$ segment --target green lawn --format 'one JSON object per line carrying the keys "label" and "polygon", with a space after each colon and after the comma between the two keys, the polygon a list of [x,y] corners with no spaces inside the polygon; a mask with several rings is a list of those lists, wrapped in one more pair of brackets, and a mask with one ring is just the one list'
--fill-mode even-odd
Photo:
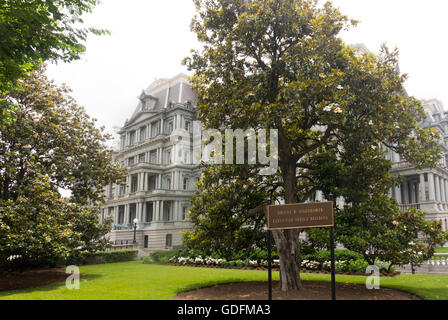
{"label": "green lawn", "polygon": [[[180,267],[142,264],[141,261],[130,262],[101,265],[85,266],[81,267],[81,290],[67,290],[64,283],[54,284],[36,288],[10,292],[0,292],[0,299],[71,300],[109,300],[113,299],[121,300],[132,299],[165,300],[172,299],[177,293],[195,288],[209,286],[222,283],[236,282],[267,281],[267,272],[201,268]],[[448,300],[448,275],[403,275],[393,278],[381,278],[381,286],[407,291],[426,299],[437,299]],[[365,284],[365,277],[357,276],[337,276],[337,282]],[[323,281],[330,281],[329,275],[311,274],[302,274],[304,280]],[[279,273],[273,273],[273,279],[278,281]]]}
{"label": "green lawn", "polygon": [[442,248],[438,248],[436,249],[436,253],[448,253],[448,247],[444,247]]}

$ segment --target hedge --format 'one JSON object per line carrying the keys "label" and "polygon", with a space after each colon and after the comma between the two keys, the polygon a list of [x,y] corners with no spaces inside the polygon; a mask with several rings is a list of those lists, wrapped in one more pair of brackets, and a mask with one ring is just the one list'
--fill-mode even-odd
{"label": "hedge", "polygon": [[79,265],[103,264],[112,263],[130,261],[137,260],[138,250],[118,250],[116,251],[112,251],[91,253],[87,252],[79,254],[77,257],[72,257],[68,259],[67,264]]}
{"label": "hedge", "polygon": [[157,263],[166,264],[170,262],[170,259],[178,255],[179,255],[180,251],[178,250],[158,250],[160,251],[155,251],[151,253],[148,257],[143,258],[143,263]]}

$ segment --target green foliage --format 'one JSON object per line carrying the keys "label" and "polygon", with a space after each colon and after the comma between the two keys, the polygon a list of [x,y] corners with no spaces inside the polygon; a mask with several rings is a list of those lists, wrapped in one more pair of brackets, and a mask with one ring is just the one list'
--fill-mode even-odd
{"label": "green foliage", "polygon": [[[363,259],[363,257],[361,254],[348,250],[335,250],[335,261],[347,261]],[[322,250],[312,254],[303,255],[303,260],[317,261],[321,263],[323,263],[327,261],[331,261],[331,252],[327,250]]]}
{"label": "green foliage", "polygon": [[138,250],[116,250],[118,251],[96,252],[84,252],[80,253],[77,257],[71,257],[67,260],[66,264],[77,265],[81,265],[102,264],[122,262],[129,261],[137,260]]}
{"label": "green foliage", "polygon": [[66,62],[78,59],[85,50],[83,43],[89,34],[105,34],[107,31],[90,28],[79,28],[79,24],[83,23],[81,16],[91,11],[99,2],[98,0],[27,1],[19,0],[9,0],[0,2],[0,32],[2,36],[0,40],[0,95],[20,85],[16,81],[24,77],[34,68],[38,66],[44,61],[55,61],[60,60]]}
{"label": "green foliage", "polygon": [[263,229],[265,222],[265,216],[250,216],[247,211],[265,202],[268,197],[267,187],[270,182],[260,177],[252,178],[251,172],[256,169],[240,165],[238,166],[211,166],[204,168],[201,180],[198,184],[198,190],[192,200],[192,206],[189,213],[189,218],[193,224],[193,230],[184,233],[184,242],[188,249],[199,255],[210,256],[216,255],[221,258],[232,259],[236,254],[242,253],[237,258],[245,259],[251,255],[256,248],[266,247],[266,234]]}
{"label": "green foliage", "polygon": [[156,263],[167,264],[170,260],[170,259],[179,255],[180,251],[178,250],[158,250],[160,251],[155,251],[150,254],[149,257],[145,257],[144,259],[144,263]]}
{"label": "green foliage", "polygon": [[[200,192],[195,200],[192,221],[198,228],[195,232],[187,235],[186,241],[191,246],[203,241],[213,252],[217,249],[212,238],[221,239],[225,247],[218,250],[235,250],[235,236],[242,225],[229,219],[235,214],[239,220],[247,218],[246,210],[236,211],[239,193],[245,190],[244,185],[256,195],[262,195],[257,201],[249,201],[253,208],[279,195],[287,203],[305,202],[317,189],[323,191],[327,199],[344,196],[348,205],[355,206],[377,196],[384,196],[394,181],[388,175],[392,164],[383,158],[383,146],[392,149],[419,167],[435,167],[440,156],[437,132],[417,126],[425,116],[421,103],[406,94],[403,86],[407,75],[397,75],[398,51],[391,52],[384,45],[380,55],[360,54],[341,40],[339,33],[356,25],[328,2],[322,5],[312,0],[279,1],[275,0],[195,0],[197,13],[191,25],[203,48],[192,53],[184,62],[193,71],[192,84],[198,95],[197,103],[198,117],[206,128],[266,128],[278,130],[280,172],[269,184],[256,183],[254,188],[249,187],[253,179],[259,178],[259,172],[263,167],[246,167],[246,174],[240,173],[244,178],[233,189],[234,183],[225,172],[215,171],[214,183],[205,182],[201,185],[211,193]],[[300,251],[299,230],[273,232],[279,256],[288,262],[282,266],[282,289],[298,289]],[[225,222],[214,223],[211,218],[220,220]],[[252,193],[245,192],[246,198]]]}
{"label": "green foliage", "polygon": [[[99,224],[99,214],[104,195],[103,191],[105,186],[122,178],[125,173],[112,160],[111,151],[104,146],[108,136],[95,127],[95,122],[75,102],[68,94],[69,90],[65,87],[59,88],[46,78],[42,69],[32,73],[22,84],[23,90],[11,92],[3,97],[5,101],[11,102],[11,110],[14,120],[12,125],[0,124],[0,244],[0,265],[5,264],[9,256],[20,255],[22,265],[35,265],[46,264],[85,252],[94,252],[103,250],[108,246],[108,242],[104,237],[110,230],[109,223]],[[71,199],[63,199],[58,192],[60,188],[72,191]]]}
{"label": "green foliage", "polygon": [[347,264],[348,264],[348,271],[352,273],[358,273],[365,274],[366,272],[366,270],[369,265],[365,260],[361,259],[359,260],[349,260]]}
{"label": "green foliage", "polygon": [[89,34],[103,35],[108,33],[108,31],[91,28],[80,28],[79,26],[83,23],[82,16],[89,12],[100,2],[96,0],[89,0],[31,1],[16,0],[0,1],[0,61],[0,125],[10,125],[14,118],[10,111],[13,106],[5,101],[3,96],[12,90],[19,90],[22,86],[22,79],[32,71],[48,61],[59,61],[68,62],[78,59],[85,50],[84,44]]}
{"label": "green foliage", "polygon": [[367,262],[372,265],[378,260],[387,262],[392,265],[403,265],[411,263],[418,265],[431,258],[437,246],[446,242],[448,238],[448,234],[442,231],[442,225],[435,221],[428,222],[425,218],[425,213],[415,209],[411,209],[404,211],[399,210],[396,201],[383,196],[374,198],[366,199],[361,203],[351,207],[346,207],[339,212],[337,234],[340,241],[346,248],[361,253]]}

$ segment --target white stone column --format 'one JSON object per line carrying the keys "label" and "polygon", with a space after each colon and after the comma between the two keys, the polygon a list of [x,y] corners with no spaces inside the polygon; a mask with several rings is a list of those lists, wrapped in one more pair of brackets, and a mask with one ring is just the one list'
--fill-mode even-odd
{"label": "white stone column", "polygon": [[394,188],[395,198],[396,199],[398,204],[400,205],[402,204],[401,191],[400,185],[394,185],[393,188]]}
{"label": "white stone column", "polygon": [[435,183],[434,174],[432,173],[428,173],[428,178],[429,196],[429,201],[435,201]]}
{"label": "white stone column", "polygon": [[153,221],[157,222],[158,220],[159,222],[158,216],[159,208],[159,204],[160,200],[159,202],[158,200],[153,202]]}
{"label": "white stone column", "polygon": [[164,201],[162,201],[164,200],[160,201],[160,208],[159,217],[159,221],[163,221],[164,205]]}
{"label": "white stone column", "polygon": [[402,187],[402,203],[404,204],[408,204],[408,194],[409,196],[408,189],[408,184],[406,179],[405,181],[403,181],[401,185]]}
{"label": "white stone column", "polygon": [[136,218],[138,219],[139,223],[142,223],[143,221],[143,206],[144,208],[143,204],[144,204],[143,202],[139,202],[138,204],[137,202],[137,209]]}
{"label": "white stone column", "polygon": [[445,186],[445,182],[443,177],[440,177],[440,182],[441,198],[441,202],[445,203],[446,201]]}
{"label": "white stone column", "polygon": [[419,177],[420,181],[419,186],[419,198],[418,203],[422,203],[422,202],[426,201],[426,191],[425,193],[426,186],[424,176],[424,174],[420,174]]}
{"label": "white stone column", "polygon": [[129,217],[130,205],[128,204],[126,204],[125,207],[124,221],[124,225],[127,225],[129,222]]}
{"label": "white stone column", "polygon": [[438,175],[434,175],[435,189],[435,200],[439,202],[440,200],[440,186],[439,177]]}
{"label": "white stone column", "polygon": [[117,206],[115,207],[114,208],[114,224],[119,224],[118,217],[119,207]]}
{"label": "white stone column", "polygon": [[446,179],[444,179],[445,193],[445,202],[448,202],[448,192],[447,194],[448,190],[448,180]]}

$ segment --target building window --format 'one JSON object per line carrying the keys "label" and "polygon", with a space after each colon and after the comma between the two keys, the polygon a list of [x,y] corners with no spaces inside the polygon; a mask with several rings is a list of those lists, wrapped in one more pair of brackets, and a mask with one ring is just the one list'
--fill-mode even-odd
{"label": "building window", "polygon": [[163,189],[167,190],[171,190],[171,178],[169,177],[165,179],[165,188]]}
{"label": "building window", "polygon": [[131,176],[131,193],[133,193],[137,192],[138,188],[138,175],[136,174]]}
{"label": "building window", "polygon": [[183,207],[182,210],[182,220],[186,220],[188,209],[187,207]]}
{"label": "building window", "polygon": [[123,149],[125,148],[126,144],[126,136],[124,135],[122,135],[120,139],[120,148]]}
{"label": "building window", "polygon": [[166,201],[164,202],[163,213],[163,221],[166,222],[171,221],[171,203],[170,201]]}
{"label": "building window", "polygon": [[191,122],[189,121],[185,121],[185,130],[188,132],[192,131],[191,130]]}
{"label": "building window", "polygon": [[128,166],[131,167],[134,165],[134,157],[130,157],[129,159],[128,157]]}
{"label": "building window", "polygon": [[129,135],[129,145],[131,146],[135,144],[135,132],[136,134],[135,130],[134,130],[130,132]]}
{"label": "building window", "polygon": [[109,185],[109,189],[108,196],[109,198],[113,198],[114,194],[114,185],[113,183]]}
{"label": "building window", "polygon": [[129,224],[133,224],[133,222],[136,217],[136,204],[134,203],[135,204],[130,204],[129,207],[129,218],[128,222]]}
{"label": "building window", "polygon": [[170,165],[172,163],[171,160],[171,150],[167,150],[165,153],[165,165]]}
{"label": "building window", "polygon": [[146,139],[146,133],[147,127],[145,126],[141,127],[140,128],[140,134],[139,141],[142,142]]}
{"label": "building window", "polygon": [[159,135],[160,131],[160,121],[156,121],[151,123],[151,137],[153,138]]}
{"label": "building window", "polygon": [[147,222],[149,223],[153,221],[153,202],[148,202],[146,203],[145,218],[145,222]]}
{"label": "building window", "polygon": [[168,123],[167,130],[167,134],[171,134],[172,133],[174,128],[173,127],[173,121],[171,121]]}
{"label": "building window", "polygon": [[146,235],[144,237],[144,247],[146,250],[149,246],[149,237],[150,236]]}
{"label": "building window", "polygon": [[172,234],[167,234],[166,237],[166,246],[167,248],[172,247]]}
{"label": "building window", "polygon": [[184,178],[183,181],[183,190],[188,190],[188,178]]}
{"label": "building window", "polygon": [[150,163],[153,164],[158,164],[157,161],[158,163],[157,158],[157,150],[152,150],[154,151],[150,151]]}
{"label": "building window", "polygon": [[145,154],[140,154],[138,157],[139,164],[140,163],[144,163],[145,161]]}
{"label": "building window", "polygon": [[114,211],[114,207],[109,207],[108,210],[108,217],[113,217]]}
{"label": "building window", "polygon": [[156,176],[152,175],[153,176],[148,176],[148,190],[151,191],[156,190]]}
{"label": "building window", "polygon": [[120,185],[119,188],[119,196],[123,196],[125,193],[125,187],[124,185]]}
{"label": "building window", "polygon": [[122,205],[120,207],[119,205],[118,220],[118,224],[122,225],[123,223],[124,225],[125,206],[123,205]]}

